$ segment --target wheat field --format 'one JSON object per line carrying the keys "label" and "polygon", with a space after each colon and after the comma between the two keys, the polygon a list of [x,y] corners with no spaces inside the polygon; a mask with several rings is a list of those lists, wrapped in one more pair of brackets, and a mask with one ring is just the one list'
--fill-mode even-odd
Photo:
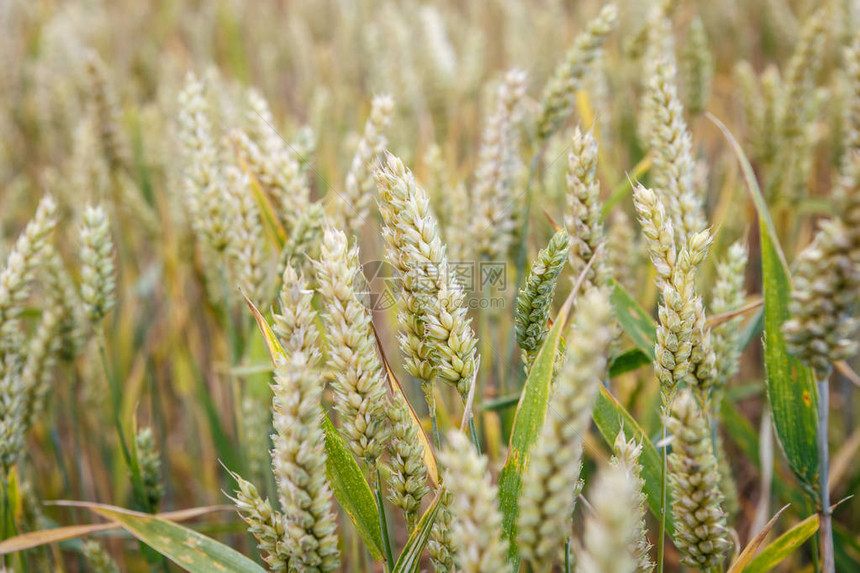
{"label": "wheat field", "polygon": [[581,0],[364,0],[212,1],[0,0],[0,570],[14,572],[461,572],[465,573],[860,572],[860,391],[860,4],[852,0]]}

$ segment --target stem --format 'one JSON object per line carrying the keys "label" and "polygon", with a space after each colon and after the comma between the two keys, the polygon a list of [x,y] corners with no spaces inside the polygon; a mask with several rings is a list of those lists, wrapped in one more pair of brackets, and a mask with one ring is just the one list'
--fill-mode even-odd
{"label": "stem", "polygon": [[565,543],[564,562],[564,573],[571,573],[571,557],[570,544],[571,546],[570,538],[568,538]]}
{"label": "stem", "polygon": [[112,400],[114,420],[124,458],[130,469],[132,469],[132,461],[130,452],[122,425],[120,412],[121,406],[120,394],[117,382],[112,374],[109,366],[106,352],[103,332],[100,329],[96,337],[98,345],[102,366],[110,389]]}
{"label": "stem", "polygon": [[480,455],[482,454],[480,445],[480,441],[478,435],[474,420],[474,414],[470,412],[469,421],[469,427],[471,438],[475,447],[477,453]]}
{"label": "stem", "polygon": [[230,291],[228,284],[226,264],[222,264],[220,271],[223,295],[224,299],[224,310],[226,325],[228,332],[228,339],[230,355],[230,360],[231,366],[236,366],[238,346],[238,340],[236,328],[233,319],[231,309],[231,302]]}
{"label": "stem", "polygon": [[114,421],[120,442],[122,453],[129,470],[134,500],[148,513],[154,513],[146,496],[144,490],[137,458],[132,456],[121,422],[121,405],[120,390],[118,382],[112,373],[108,363],[103,330],[100,329],[96,337],[102,364],[111,391],[113,407]]}
{"label": "stem", "polygon": [[[8,471],[4,468],[2,471],[3,475],[2,480],[2,535],[0,535],[0,539],[5,540],[12,536],[13,534],[8,526],[9,524],[9,518],[14,519],[14,516],[11,515],[9,503],[9,486]],[[0,562],[4,570],[9,566],[11,556],[5,554]]]}
{"label": "stem", "polygon": [[[2,489],[3,487],[2,496],[2,535],[0,535],[0,539],[6,540],[9,534],[7,524],[9,510],[8,503],[8,481],[6,472],[4,469],[3,474]],[[4,566],[6,562],[4,557]]]}
{"label": "stem", "polygon": [[663,422],[661,428],[661,441],[664,442],[662,449],[662,464],[661,487],[660,514],[660,522],[657,549],[657,571],[663,573],[664,561],[666,518],[667,486],[668,461],[667,458],[667,448],[665,444],[666,436],[666,431],[665,422]]}
{"label": "stem", "polygon": [[436,412],[435,387],[435,383],[434,379],[429,381],[422,381],[421,386],[425,394],[425,399],[428,406],[428,409],[431,422],[434,445],[437,450],[440,448],[440,437]]}
{"label": "stem", "polygon": [[719,414],[720,414],[722,395],[716,395],[710,412],[708,412],[707,419],[709,424],[711,435],[712,451],[717,458],[719,435]]}
{"label": "stem", "polygon": [[237,450],[237,460],[241,464],[241,468],[245,468],[247,461],[247,453],[239,437],[243,439],[239,417],[237,413],[241,406],[241,393],[237,376],[233,375],[233,369],[238,365],[239,357],[239,337],[233,317],[226,262],[221,265],[220,271],[222,288],[224,300],[224,313],[228,335],[228,341],[231,371],[227,374],[233,403],[230,414],[236,438]]}
{"label": "stem", "polygon": [[386,561],[385,568],[387,572],[394,564],[393,554],[388,529],[382,494],[382,484],[381,471],[377,463],[376,472],[376,480],[375,495],[376,499],[381,532]]}
{"label": "stem", "polygon": [[816,373],[818,389],[818,439],[819,461],[819,483],[821,499],[820,518],[820,528],[822,567],[823,573],[835,573],[835,563],[832,526],[829,487],[829,446],[828,442],[829,390],[829,370],[824,373]]}

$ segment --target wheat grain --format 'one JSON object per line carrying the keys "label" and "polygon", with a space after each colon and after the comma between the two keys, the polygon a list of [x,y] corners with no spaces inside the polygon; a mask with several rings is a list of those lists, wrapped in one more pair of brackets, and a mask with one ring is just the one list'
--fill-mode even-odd
{"label": "wheat grain", "polygon": [[355,455],[373,468],[383,452],[389,435],[389,429],[385,414],[389,407],[387,397],[385,376],[376,346],[369,310],[360,301],[356,289],[362,280],[357,247],[350,248],[345,234],[341,230],[325,229],[320,259],[316,264],[319,287],[325,306],[324,318],[326,323],[328,364],[332,379],[336,408],[340,417],[347,444]]}
{"label": "wheat grain", "polygon": [[389,445],[389,465],[391,469],[391,475],[389,479],[390,499],[396,506],[403,510],[408,529],[411,531],[416,526],[417,514],[422,498],[429,492],[424,461],[424,448],[418,440],[418,429],[413,422],[407,404],[395,397],[388,412],[388,416],[391,427],[391,437]]}
{"label": "wheat grain", "polygon": [[270,571],[275,572],[288,571],[290,562],[290,557],[284,544],[284,516],[279,512],[273,510],[268,500],[263,500],[255,486],[237,474],[231,473],[237,484],[238,488],[235,492],[235,498],[231,498],[236,506],[239,513],[248,526],[248,531],[253,535],[257,542],[257,547],[261,552],[264,560]]}
{"label": "wheat grain", "polygon": [[99,206],[86,208],[83,217],[83,224],[80,232],[81,252],[81,296],[90,322],[97,326],[105,316],[115,305],[115,274],[113,245],[108,217],[103,207]]}
{"label": "wheat grain", "polygon": [[665,420],[666,426],[673,436],[673,451],[669,456],[669,479],[672,485],[672,509],[675,520],[675,534],[676,544],[683,555],[682,562],[688,566],[703,569],[719,566],[729,545],[725,513],[722,507],[723,497],[718,486],[720,476],[711,446],[710,433],[705,419],[689,390],[679,394],[673,405],[671,416]]}
{"label": "wheat grain", "polygon": [[601,56],[601,49],[606,37],[615,27],[618,13],[616,5],[610,4],[605,6],[597,17],[589,23],[584,31],[578,36],[562,62],[555,70],[551,78],[546,85],[541,99],[537,122],[537,131],[540,139],[545,140],[560,127],[572,109],[575,92],[579,89],[586,74],[596,59]]}
{"label": "wheat grain", "polygon": [[301,570],[318,571],[334,571],[340,564],[332,491],[325,474],[326,455],[321,420],[320,402],[322,392],[321,373],[308,363],[307,356],[296,351],[287,361],[276,364],[273,403],[274,448],[272,452],[273,468],[277,484],[278,496],[285,518],[284,544],[290,557],[290,566]]}
{"label": "wheat grain", "polygon": [[[570,257],[573,274],[578,277],[590,263],[603,239],[603,226],[601,218],[601,205],[599,200],[600,186],[596,176],[598,149],[596,140],[591,132],[584,134],[577,128],[574,134],[568,159],[569,171],[566,179],[567,183],[568,212],[564,219],[571,240]],[[583,289],[593,286],[606,286],[610,277],[610,273],[604,258],[597,258],[589,269]]]}
{"label": "wheat grain", "polygon": [[468,394],[470,383],[476,369],[476,340],[463,304],[464,294],[448,264],[445,248],[441,243],[437,222],[430,209],[426,195],[399,159],[389,155],[387,162],[377,170],[376,177],[380,195],[380,209],[384,222],[383,237],[387,243],[387,258],[401,274],[402,282],[398,319],[403,331],[400,338],[407,369],[413,376],[427,382],[437,375],[442,380],[456,387],[463,398]]}

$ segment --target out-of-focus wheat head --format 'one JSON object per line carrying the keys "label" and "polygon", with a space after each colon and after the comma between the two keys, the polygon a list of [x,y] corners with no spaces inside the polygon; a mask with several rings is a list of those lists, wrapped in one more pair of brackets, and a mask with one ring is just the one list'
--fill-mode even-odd
{"label": "out-of-focus wheat head", "polygon": [[343,192],[337,194],[334,225],[352,235],[358,233],[360,229],[368,223],[374,190],[373,165],[380,160],[387,144],[387,140],[384,133],[391,121],[394,110],[394,100],[388,95],[375,96],[372,102],[371,112],[355,152]]}
{"label": "out-of-focus wheat head", "polygon": [[559,64],[545,88],[540,103],[540,110],[538,114],[537,127],[538,137],[544,141],[558,129],[571,111],[576,91],[580,88],[586,73],[596,59],[601,56],[601,49],[606,37],[616,26],[618,11],[615,5],[609,4],[603,8],[599,15],[587,25],[586,29],[577,37],[573,45],[567,53],[563,62]]}
{"label": "out-of-focus wheat head", "polygon": [[643,490],[645,483],[641,475],[642,467],[639,461],[643,446],[633,438],[627,441],[623,428],[618,434],[613,445],[613,456],[610,463],[624,472],[628,480],[632,482],[633,490],[632,505],[635,509],[635,523],[630,525],[632,538],[630,542],[632,551],[632,556],[635,560],[637,573],[650,573],[656,565],[651,561],[649,552],[652,547],[647,537],[647,525],[645,519],[647,497]]}
{"label": "out-of-focus wheat head", "polygon": [[[565,217],[565,223],[571,240],[570,257],[573,274],[578,277],[595,256],[604,236],[599,196],[600,188],[597,176],[598,145],[591,131],[583,134],[578,127],[574,133],[568,158],[569,172],[567,176],[567,189],[568,211]],[[607,286],[611,271],[604,256],[595,260],[588,272],[586,285],[599,286]]]}
{"label": "out-of-focus wheat head", "polygon": [[505,259],[513,238],[514,216],[514,189],[516,172],[519,165],[519,124],[526,87],[526,73],[520,70],[510,70],[497,90],[495,107],[484,128],[475,177],[476,181],[471,200],[471,247],[478,260],[500,261]]}
{"label": "out-of-focus wheat head", "polygon": [[444,486],[451,494],[450,509],[453,515],[452,536],[456,543],[456,564],[465,573],[490,573],[511,570],[506,561],[507,543],[501,538],[501,526],[502,518],[498,508],[497,487],[493,485],[487,467],[487,459],[477,453],[466,434],[453,429],[448,435],[448,446],[441,452],[440,460],[444,469]]}
{"label": "out-of-focus wheat head", "polygon": [[611,313],[607,291],[595,288],[583,295],[578,305],[573,327],[568,338],[569,344],[565,363],[558,375],[547,416],[523,478],[523,488],[519,502],[518,535],[517,541],[521,555],[538,570],[544,570],[561,561],[566,538],[569,534],[571,517],[576,497],[581,489],[579,478],[582,461],[583,436],[587,431],[593,403],[602,380],[606,374],[607,360],[612,334],[610,325]]}
{"label": "out-of-focus wheat head", "polygon": [[101,543],[95,540],[88,540],[83,543],[82,548],[82,552],[90,568],[93,573],[119,573],[120,571],[116,563]]}
{"label": "out-of-focus wheat head", "polygon": [[638,565],[634,554],[637,538],[637,514],[630,511],[631,504],[637,503],[637,485],[632,476],[621,467],[609,465],[601,469],[595,477],[595,482],[590,491],[590,500],[594,510],[586,519],[582,548],[577,554],[577,570],[586,573],[633,573],[641,570]]}

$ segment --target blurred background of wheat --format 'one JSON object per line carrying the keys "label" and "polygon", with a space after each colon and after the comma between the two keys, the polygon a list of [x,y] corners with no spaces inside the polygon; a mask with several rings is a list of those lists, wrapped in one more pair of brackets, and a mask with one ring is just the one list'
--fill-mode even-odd
{"label": "blurred background of wheat", "polygon": [[[847,150],[856,145],[857,76],[843,61],[843,51],[857,37],[860,8],[851,0],[831,0],[817,27],[808,25],[820,3],[803,0],[688,0],[657,6],[643,0],[618,0],[618,23],[577,89],[573,116],[547,138],[536,175],[528,170],[541,136],[533,127],[545,85],[577,36],[600,11],[601,3],[545,0],[439,1],[143,2],[4,2],[0,3],[0,248],[4,260],[45,195],[56,199],[56,227],[49,241],[57,255],[45,254],[23,306],[17,339],[23,359],[46,346],[42,392],[21,452],[6,469],[3,535],[99,521],[84,509],[40,504],[46,500],[81,500],[151,511],[226,504],[236,485],[224,466],[245,476],[270,495],[276,490],[269,467],[272,363],[238,286],[266,313],[277,298],[285,244],[299,247],[292,260],[315,282],[303,255],[319,256],[319,239],[292,232],[302,224],[321,225],[307,209],[320,209],[359,239],[361,264],[384,260],[376,186],[350,180],[349,173],[373,170],[353,157],[380,158],[379,144],[405,162],[428,193],[452,261],[504,261],[506,285],[492,292],[467,292],[480,360],[474,409],[476,429],[494,477],[505,463],[517,394],[525,378],[514,338],[515,294],[536,255],[570,214],[565,181],[574,126],[591,131],[599,144],[597,167],[601,203],[610,209],[604,254],[616,278],[653,317],[660,297],[630,194],[631,180],[653,185],[645,92],[654,74],[655,49],[674,49],[678,83],[713,244],[695,282],[710,310],[717,295],[717,265],[737,240],[747,247],[745,311],[731,328],[753,328],[762,294],[761,247],[756,215],[734,152],[705,110],[725,123],[747,153],[763,189],[788,262],[812,241],[818,219],[839,212],[831,196]],[[779,508],[790,502],[771,538],[816,512],[815,506],[791,471],[771,430],[760,334],[754,335],[725,391],[718,462],[729,467],[735,490],[724,503],[741,548]],[[210,115],[212,151],[233,167],[240,195],[226,204],[187,204],[187,143],[180,140],[188,73],[195,74]],[[854,493],[860,480],[857,383],[848,361],[839,363],[830,388],[831,501]],[[512,185],[506,197],[481,196],[481,141],[503,91],[521,85],[521,138],[509,163]],[[109,221],[116,271],[115,303],[84,291],[85,302],[47,268],[61,260],[75,286],[97,271],[82,245],[81,227],[98,233],[98,214],[86,209],[99,203]],[[235,129],[241,129],[262,148],[269,137],[295,155],[298,181],[307,181],[309,198],[254,194],[267,188]],[[660,389],[649,364],[612,378],[611,391],[656,443],[660,438]],[[90,570],[100,548],[73,540],[5,557],[11,570]],[[406,375],[398,347],[396,307],[376,308],[373,324],[411,403],[431,429],[421,386]],[[851,498],[833,516],[838,571],[860,570],[860,502]],[[124,572],[172,567],[126,535],[113,530],[97,537]],[[191,527],[254,557],[254,542],[235,513],[219,512],[192,521]],[[199,239],[223,211],[225,232],[244,237],[226,272]],[[343,570],[362,571],[375,568],[348,518],[338,513]],[[439,387],[437,413],[442,434],[459,425],[464,405],[454,387]],[[134,441],[145,479],[143,498],[135,491],[115,428],[115,409],[128,441]],[[593,426],[584,438],[584,482],[613,452]],[[819,551],[811,541],[782,561],[779,571],[812,570]],[[38,338],[49,313],[59,313],[72,331]],[[558,283],[554,309],[566,299],[578,274],[567,269]],[[404,547],[410,526],[390,516],[394,546]],[[679,554],[669,543],[665,568],[680,571]],[[116,410],[103,362],[119,387]],[[245,236],[234,213],[250,212]],[[636,346],[625,333],[616,355]],[[343,204],[364,197],[364,213]],[[384,294],[383,282],[370,280],[369,292]],[[656,520],[648,516],[651,543],[656,543]],[[527,73],[520,80],[505,74],[514,67]],[[502,308],[479,308],[493,296]],[[578,508],[573,527],[580,532],[584,522]],[[253,276],[256,256],[266,276]],[[801,49],[821,52],[805,60]]]}

